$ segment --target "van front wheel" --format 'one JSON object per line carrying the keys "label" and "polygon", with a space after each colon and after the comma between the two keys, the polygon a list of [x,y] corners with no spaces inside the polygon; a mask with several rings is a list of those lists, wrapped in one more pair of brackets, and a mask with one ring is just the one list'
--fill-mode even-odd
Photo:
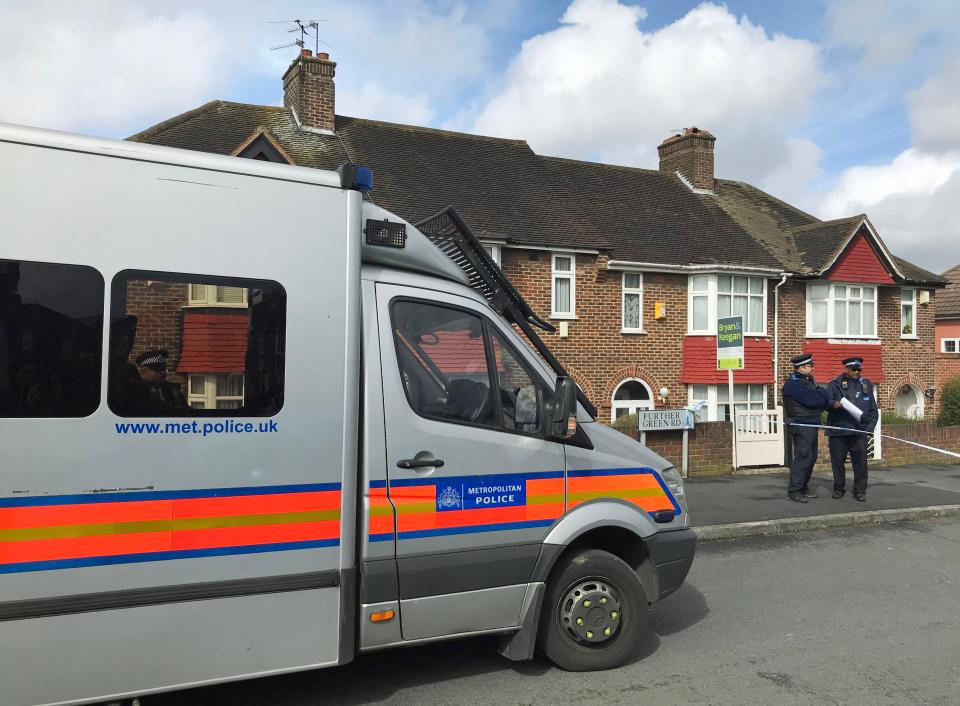
{"label": "van front wheel", "polygon": [[547,589],[539,636],[540,646],[550,660],[562,669],[570,671],[589,671],[611,669],[625,664],[635,653],[646,622],[648,604],[643,587],[637,575],[628,564],[612,554],[601,550],[589,549],[562,558],[552,573]]}

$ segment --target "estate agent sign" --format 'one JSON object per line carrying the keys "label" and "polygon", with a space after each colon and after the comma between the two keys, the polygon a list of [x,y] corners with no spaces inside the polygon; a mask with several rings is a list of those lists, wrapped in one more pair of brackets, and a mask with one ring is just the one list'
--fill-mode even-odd
{"label": "estate agent sign", "polygon": [[717,370],[744,370],[744,351],[743,320],[742,316],[718,318],[717,339]]}

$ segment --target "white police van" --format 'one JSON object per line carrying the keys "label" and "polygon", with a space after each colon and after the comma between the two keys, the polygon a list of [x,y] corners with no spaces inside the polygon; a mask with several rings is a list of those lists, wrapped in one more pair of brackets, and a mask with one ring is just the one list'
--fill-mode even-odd
{"label": "white police van", "polygon": [[349,164],[337,173],[0,125],[0,596],[0,683],[5,704],[78,703],[341,664],[369,650],[486,633],[501,634],[501,652],[511,659],[530,659],[537,645],[559,666],[570,670],[610,669],[632,658],[649,605],[679,588],[695,554],[680,475],[666,461],[621,434],[594,422],[589,404],[533,331],[539,321],[451,209],[415,227],[363,199],[370,174]]}

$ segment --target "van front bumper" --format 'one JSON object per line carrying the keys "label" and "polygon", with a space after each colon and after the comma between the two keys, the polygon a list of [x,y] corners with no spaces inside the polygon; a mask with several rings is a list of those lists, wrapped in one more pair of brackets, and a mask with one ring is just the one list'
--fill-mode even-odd
{"label": "van front bumper", "polygon": [[662,531],[646,539],[657,582],[657,595],[655,600],[659,600],[671,594],[681,586],[689,571],[695,554],[696,544],[696,534],[691,528],[682,530]]}

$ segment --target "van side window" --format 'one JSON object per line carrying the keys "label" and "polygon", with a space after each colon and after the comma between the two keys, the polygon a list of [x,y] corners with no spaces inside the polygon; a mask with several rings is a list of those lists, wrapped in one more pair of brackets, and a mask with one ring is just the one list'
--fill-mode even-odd
{"label": "van side window", "polygon": [[539,431],[541,394],[504,340],[478,316],[467,311],[419,302],[401,300],[394,303],[391,312],[397,355],[407,399],[414,411],[425,417],[533,433]]}
{"label": "van side window", "polygon": [[114,413],[121,416],[271,416],[283,406],[285,346],[286,293],[283,287],[275,281],[127,270],[116,274],[112,284],[108,403]]}
{"label": "van side window", "polygon": [[99,272],[87,266],[8,260],[0,260],[0,417],[83,417],[92,414],[99,407],[103,328],[104,281]]}

